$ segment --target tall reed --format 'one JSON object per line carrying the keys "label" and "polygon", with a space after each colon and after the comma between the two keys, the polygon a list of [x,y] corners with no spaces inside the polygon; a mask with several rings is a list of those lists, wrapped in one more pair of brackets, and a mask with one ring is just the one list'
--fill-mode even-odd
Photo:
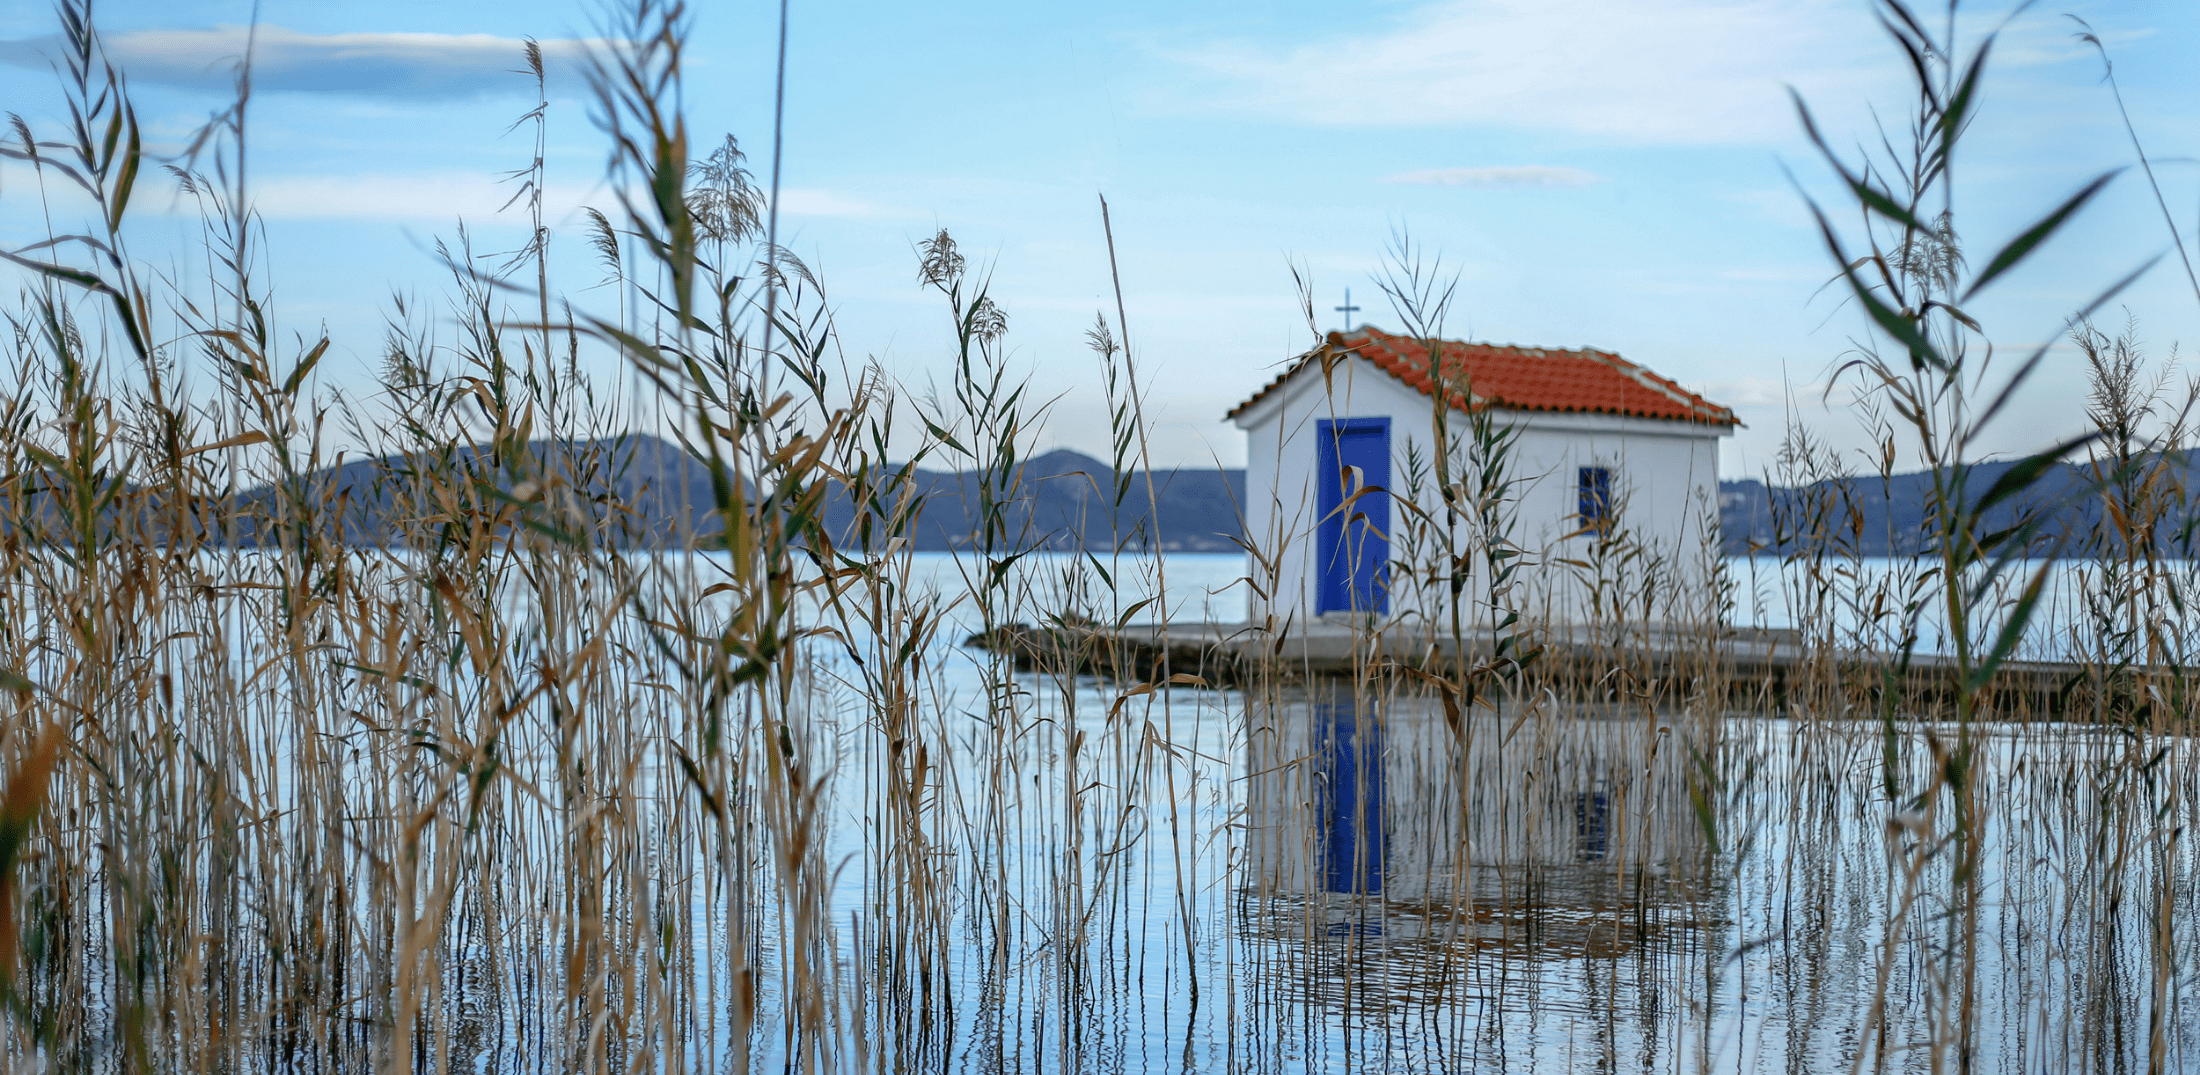
{"label": "tall reed", "polygon": [[[679,108],[693,21],[681,4],[641,0],[609,17],[589,71],[614,205],[590,212],[587,241],[616,286],[604,310],[562,298],[547,220],[542,53],[525,51],[527,159],[509,175],[522,241],[484,257],[464,229],[442,243],[446,298],[396,297],[371,385],[339,397],[318,382],[335,342],[283,327],[246,172],[250,74],[169,175],[202,218],[208,276],[183,282],[144,270],[128,246],[147,157],[122,72],[109,66],[87,3],[61,5],[66,129],[5,147],[88,222],[23,252],[0,426],[0,976],[11,1063],[64,1070],[1294,1070],[1657,1067],[2176,1069],[2195,1021],[2182,974],[2194,922],[2186,603],[2196,591],[2185,466],[2191,392],[2124,335],[2071,326],[2094,371],[2090,436],[1986,472],[1977,437],[2041,357],[1995,381],[1963,301],[2027,258],[2100,187],[2091,185],[1971,272],[1955,229],[1949,178],[1986,58],[1891,2],[1882,11],[1920,82],[1896,158],[1834,165],[1869,226],[1864,257],[1824,231],[1874,335],[1852,365],[1875,452],[1855,461],[1797,428],[1776,465],[1772,548],[1789,630],[1753,630],[1709,503],[1689,505],[1693,544],[1662,543],[1622,489],[1594,531],[1539,538],[1516,428],[1459,370],[1436,369],[1434,408],[1396,468],[1388,572],[1400,614],[1311,621],[1290,607],[1312,491],[1251,489],[1276,521],[1217,582],[1249,593],[1249,623],[1185,624],[1191,562],[1169,562],[1125,302],[1088,333],[1110,419],[1109,458],[1092,473],[1041,479],[1030,464],[1045,414],[1008,351],[1009,316],[947,230],[920,244],[911,285],[937,298],[953,331],[941,390],[912,395],[873,362],[843,356],[822,281],[771,236],[771,205],[736,141],[693,139]],[[1401,237],[1383,284],[1406,331],[1435,356],[1464,297],[1436,259]],[[1866,519],[1916,457],[1932,490],[1930,555],[1883,563]],[[1040,480],[1085,483],[1084,548],[1062,555],[1028,509]],[[1382,833],[1381,890],[1321,882],[1336,824]],[[1336,812],[1338,729],[1385,744],[1350,761],[1390,795]],[[2054,693],[2021,647],[2066,611]],[[2085,451],[2061,504],[2003,521]],[[1318,333],[1306,350],[1326,378],[1350,368]],[[956,552],[918,551],[945,514]],[[588,356],[616,356],[624,377],[589,377]],[[2040,567],[2057,540],[2086,560]]]}

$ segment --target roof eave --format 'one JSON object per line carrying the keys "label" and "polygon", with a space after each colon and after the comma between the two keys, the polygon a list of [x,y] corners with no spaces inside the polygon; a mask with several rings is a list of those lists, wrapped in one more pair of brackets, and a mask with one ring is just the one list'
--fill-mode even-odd
{"label": "roof eave", "polygon": [[[1613,353],[1585,347],[1579,353],[1594,356],[1621,375],[1679,407],[1695,412],[1688,416],[1641,414],[1601,407],[1564,408],[1509,405],[1503,401],[1474,396],[1453,400],[1453,408],[1468,414],[1483,407],[1520,413],[1591,414],[1721,428],[1724,436],[1744,426],[1731,409],[1717,405],[1644,367]],[[1385,341],[1389,334],[1370,329],[1365,339],[1348,345],[1343,332],[1328,332],[1323,344],[1294,357],[1274,379],[1224,415],[1224,420],[1248,429],[1248,423],[1239,420],[1259,410],[1310,364],[1341,349],[1345,355],[1358,358],[1424,396],[1435,398],[1434,386],[1440,374],[1423,370],[1418,380],[1401,375],[1367,351],[1371,346],[1385,350],[1401,365],[1411,364]],[[1441,365],[1434,357],[1429,365]]]}

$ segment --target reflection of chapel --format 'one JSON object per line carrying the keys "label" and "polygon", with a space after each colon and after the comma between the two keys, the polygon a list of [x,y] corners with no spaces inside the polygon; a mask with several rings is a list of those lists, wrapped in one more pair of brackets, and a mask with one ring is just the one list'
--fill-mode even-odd
{"label": "reflection of chapel", "polygon": [[[1716,518],[1717,444],[1738,426],[1734,413],[1608,351],[1529,348],[1443,341],[1437,372],[1450,386],[1458,416],[1448,426],[1456,445],[1469,435],[1464,412],[1489,407],[1518,432],[1513,454],[1515,541],[1541,564],[1571,558],[1617,526],[1644,548],[1684,566],[1695,562]],[[1432,458],[1435,400],[1430,358],[1421,340],[1365,327],[1330,336],[1227,416],[1248,434],[1246,539],[1267,554],[1280,553],[1283,585],[1251,618],[1334,613],[1397,615],[1388,577],[1394,496],[1405,494],[1407,452],[1424,461]],[[1434,488],[1420,490],[1419,509],[1440,518],[1442,504]],[[1560,618],[1568,616],[1563,598],[1549,607]]]}

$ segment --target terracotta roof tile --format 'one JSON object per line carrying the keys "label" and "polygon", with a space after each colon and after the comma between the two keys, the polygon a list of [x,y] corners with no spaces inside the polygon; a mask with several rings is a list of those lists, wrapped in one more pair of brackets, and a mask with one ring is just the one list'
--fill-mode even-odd
{"label": "terracotta roof tile", "polygon": [[[1459,410],[1492,407],[1509,410],[1597,413],[1722,425],[1738,425],[1733,412],[1615,354],[1591,349],[1565,350],[1442,341],[1440,370],[1451,386]],[[1341,356],[1355,353],[1425,395],[1435,395],[1427,351],[1421,340],[1364,326],[1350,333],[1329,333],[1326,347],[1303,355],[1267,385],[1224,417],[1232,420],[1262,400],[1310,364],[1318,364],[1325,349]]]}

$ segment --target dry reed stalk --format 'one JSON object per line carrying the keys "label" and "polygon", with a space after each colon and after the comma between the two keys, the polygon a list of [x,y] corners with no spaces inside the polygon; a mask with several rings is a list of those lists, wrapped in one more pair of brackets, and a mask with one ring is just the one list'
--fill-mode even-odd
{"label": "dry reed stalk", "polygon": [[[1805,657],[1781,690],[1740,681],[1726,650],[1734,585],[1706,517],[1701,548],[1656,548],[1621,524],[1554,548],[1525,547],[1508,429],[1492,411],[1441,407],[1401,469],[1390,578],[1417,615],[1352,623],[1359,661],[1342,680],[1360,732],[1383,731],[1393,854],[1381,896],[1322,892],[1318,714],[1337,688],[1281,656],[1304,623],[1278,618],[1303,517],[1245,537],[1256,658],[1241,668],[1141,664],[1117,631],[1177,615],[1153,531],[1159,505],[1121,309],[1092,333],[1112,416],[1110,475],[1090,475],[1113,545],[1050,560],[1028,522],[1034,407],[1001,346],[1007,322],[943,231],[920,255],[954,322],[956,376],[904,431],[905,397],[876,367],[842,368],[819,282],[772,241],[735,143],[694,162],[676,102],[689,23],[681,6],[641,3],[610,28],[594,74],[622,203],[597,236],[622,289],[617,313],[558,324],[543,222],[540,67],[532,162],[517,173],[531,239],[488,269],[456,235],[447,327],[411,298],[394,303],[381,401],[338,406],[314,384],[327,341],[282,345],[242,165],[249,83],[196,146],[186,188],[205,216],[213,301],[156,289],[128,256],[126,212],[143,157],[127,95],[87,22],[64,27],[73,127],[49,154],[83,180],[99,242],[58,252],[11,319],[9,390],[0,404],[0,758],[18,773],[0,813],[20,842],[0,898],[12,1061],[78,1070],[871,1070],[1101,1067],[1160,1045],[1183,1067],[1317,1068],[1325,1057],[1467,1067],[1563,1025],[1609,1067],[1630,1041],[1708,1069],[1767,977],[1788,1006],[1791,1067],[1830,1042],[1863,1066],[1971,1063],[2016,1035],[2070,1069],[2179,1065],[2189,1011],[2179,964],[2194,922],[2189,650],[2176,610],[2193,588],[2182,410],[2152,426],[2134,344],[2079,332],[2099,356],[2079,695],[2092,727],[2058,723],[1994,679],[2040,589],[1991,548],[1960,476],[1975,416],[1910,358],[1960,356],[1949,322],[1884,326],[1896,402],[1861,475],[1799,435],[1781,461],[1776,548]],[[1936,564],[1876,565],[1863,506],[1893,484],[1900,419],[1947,447]],[[1884,207],[1895,285],[1947,300],[1954,232],[1918,217],[1931,176]],[[966,473],[975,523],[944,587],[914,550],[930,488],[917,464],[946,458]],[[1402,242],[1390,290],[1413,335],[1440,340],[1451,287]],[[1883,654],[1918,648],[1936,603],[1969,673],[1953,695]],[[949,650],[966,618],[985,633],[1035,622],[1045,644],[1027,660]],[[578,360],[584,346],[619,353],[651,394],[600,397]],[[660,402],[684,450],[673,462],[614,435]],[[710,489],[702,518],[654,510],[683,482]],[[335,472],[337,427],[380,461]]]}

